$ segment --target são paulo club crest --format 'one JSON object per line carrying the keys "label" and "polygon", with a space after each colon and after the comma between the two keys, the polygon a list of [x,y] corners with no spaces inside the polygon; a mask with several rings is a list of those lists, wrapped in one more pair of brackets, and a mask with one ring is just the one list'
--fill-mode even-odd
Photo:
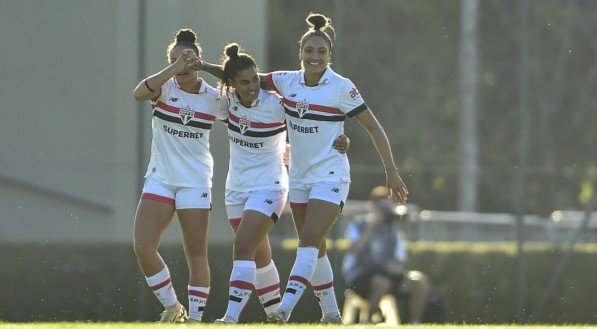
{"label": "s\u00e3o paulo club crest", "polygon": [[179,114],[182,120],[183,124],[187,125],[186,124],[194,117],[194,110],[187,106],[187,107],[182,108],[179,110]]}
{"label": "s\u00e3o paulo club crest", "polygon": [[303,101],[297,103],[296,108],[298,112],[300,118],[302,118],[306,113],[309,109],[309,103],[305,101]]}
{"label": "s\u00e3o paulo club crest", "polygon": [[239,122],[240,130],[241,134],[245,134],[245,133],[251,125],[251,121],[245,116],[241,118],[239,118]]}

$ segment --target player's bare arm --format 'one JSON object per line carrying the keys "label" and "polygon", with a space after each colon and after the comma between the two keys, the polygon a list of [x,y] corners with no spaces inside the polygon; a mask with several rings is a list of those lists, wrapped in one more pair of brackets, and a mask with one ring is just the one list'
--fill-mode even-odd
{"label": "player's bare arm", "polygon": [[222,79],[224,74],[222,65],[213,64],[205,61],[200,61],[199,63],[195,64],[194,68],[198,70],[201,70],[208,73],[213,76],[219,79]]}
{"label": "player's bare arm", "polygon": [[144,101],[153,99],[159,96],[162,85],[166,83],[171,78],[177,74],[189,69],[191,66],[196,65],[199,60],[195,53],[192,49],[185,49],[177,59],[170,59],[172,63],[159,72],[148,77],[139,82],[133,92],[133,97],[138,101]]}
{"label": "player's bare arm", "polygon": [[355,116],[363,128],[365,128],[371,137],[373,143],[382,159],[385,168],[386,178],[386,184],[388,188],[388,192],[397,203],[405,203],[408,197],[409,191],[398,173],[398,169],[394,161],[389,141],[383,128],[371,111],[368,109]]}

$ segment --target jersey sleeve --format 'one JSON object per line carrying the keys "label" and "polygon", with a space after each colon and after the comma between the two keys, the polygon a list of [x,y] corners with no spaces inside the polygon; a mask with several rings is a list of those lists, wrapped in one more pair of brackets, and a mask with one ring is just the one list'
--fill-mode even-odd
{"label": "jersey sleeve", "polygon": [[292,77],[291,72],[287,71],[275,71],[267,74],[266,79],[267,84],[270,89],[274,91],[279,95],[284,96],[287,89],[288,82]]}
{"label": "jersey sleeve", "polygon": [[340,110],[346,114],[347,116],[351,118],[368,109],[368,108],[355,85],[349,80],[345,80],[339,89],[339,97],[338,102]]}
{"label": "jersey sleeve", "polygon": [[224,96],[217,100],[217,103],[216,118],[222,121],[226,122],[228,121],[229,113],[228,108],[229,110],[229,102],[228,97]]}
{"label": "jersey sleeve", "polygon": [[160,87],[160,92],[157,97],[154,98],[150,100],[151,105],[156,105],[159,101],[164,102],[168,93],[171,88],[173,83],[171,78],[169,80]]}
{"label": "jersey sleeve", "polygon": [[275,116],[274,119],[278,122],[285,122],[285,109],[282,103],[282,99],[278,97],[276,97],[276,98],[272,100],[272,106],[274,109]]}

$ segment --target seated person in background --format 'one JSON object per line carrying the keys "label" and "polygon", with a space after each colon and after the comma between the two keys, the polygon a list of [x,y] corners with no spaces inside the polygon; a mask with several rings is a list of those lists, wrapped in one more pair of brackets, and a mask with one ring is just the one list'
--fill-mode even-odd
{"label": "seated person in background", "polygon": [[[347,235],[350,245],[342,266],[342,273],[349,288],[370,303],[369,315],[379,312],[379,301],[383,295],[392,294],[398,299],[407,299],[408,319],[410,323],[420,323],[423,319],[427,296],[431,289],[427,276],[417,271],[405,271],[403,266],[406,256],[404,231],[400,228],[402,220],[393,211],[395,205],[388,197],[387,187],[383,186],[377,186],[371,192],[368,207],[370,212],[362,218],[357,218],[348,224]],[[359,319],[363,321],[370,321],[370,319]]]}

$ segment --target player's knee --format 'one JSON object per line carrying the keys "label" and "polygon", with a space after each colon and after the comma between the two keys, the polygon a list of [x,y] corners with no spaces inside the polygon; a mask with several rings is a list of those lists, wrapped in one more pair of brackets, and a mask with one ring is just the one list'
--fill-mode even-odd
{"label": "player's knee", "polygon": [[149,257],[157,253],[157,246],[136,241],[134,244],[134,251],[138,259],[144,259]]}
{"label": "player's knee", "polygon": [[319,249],[322,241],[321,233],[311,229],[303,229],[299,237],[299,246],[304,247],[314,247]]}
{"label": "player's knee", "polygon": [[252,245],[249,240],[241,236],[237,236],[234,243],[234,259],[253,259],[255,256],[255,246]]}
{"label": "player's knee", "polygon": [[269,255],[260,253],[259,252],[254,254],[254,260],[258,268],[264,267],[268,265],[271,261],[271,257]]}

